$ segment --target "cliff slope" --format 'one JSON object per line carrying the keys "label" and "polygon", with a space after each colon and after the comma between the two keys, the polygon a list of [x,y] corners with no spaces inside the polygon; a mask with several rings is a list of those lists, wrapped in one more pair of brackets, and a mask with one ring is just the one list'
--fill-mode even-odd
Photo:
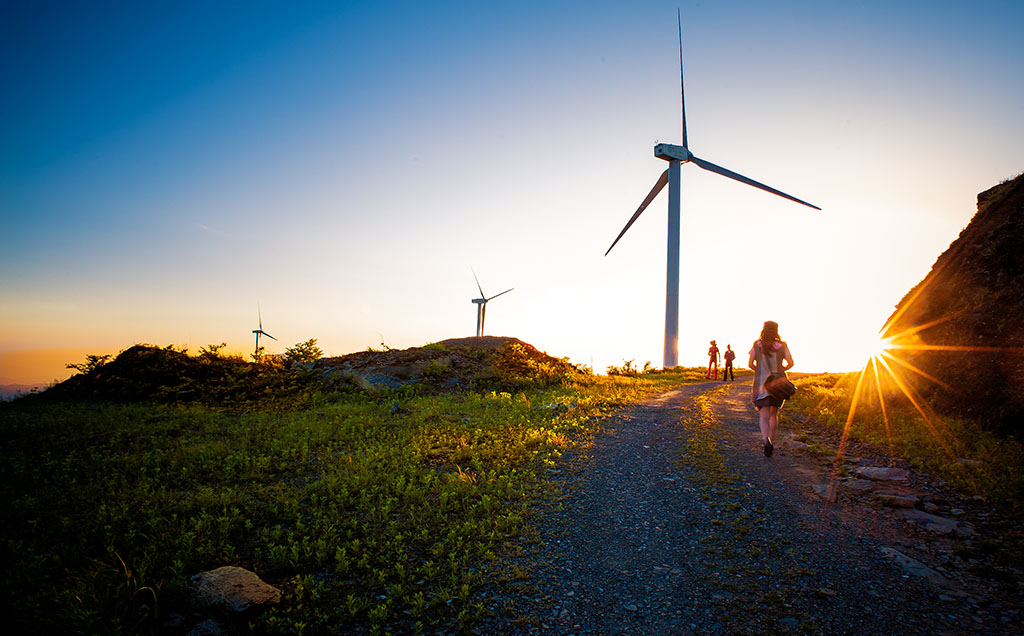
{"label": "cliff slope", "polygon": [[[978,209],[970,224],[938,259],[927,276],[902,299],[890,319],[884,335],[893,339],[893,353],[941,382],[937,382],[906,370],[904,374],[938,412],[975,418],[985,427],[1015,434],[1024,426],[1024,174],[978,194]],[[950,347],[946,349],[898,349],[899,345]]]}

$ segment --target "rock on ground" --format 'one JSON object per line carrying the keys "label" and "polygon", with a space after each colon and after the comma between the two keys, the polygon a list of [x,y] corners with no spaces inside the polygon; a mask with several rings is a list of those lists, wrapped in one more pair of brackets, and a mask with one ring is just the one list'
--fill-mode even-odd
{"label": "rock on ground", "polygon": [[192,577],[191,582],[194,602],[199,609],[221,609],[236,613],[246,612],[251,609],[280,602],[281,593],[279,589],[264,582],[254,573],[241,567],[225,566],[213,570],[200,573]]}

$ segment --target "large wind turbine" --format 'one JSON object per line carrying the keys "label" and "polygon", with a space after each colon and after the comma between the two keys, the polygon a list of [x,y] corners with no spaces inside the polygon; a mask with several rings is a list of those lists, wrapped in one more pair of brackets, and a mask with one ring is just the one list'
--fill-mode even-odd
{"label": "large wind turbine", "polygon": [[606,256],[641,214],[665,186],[669,184],[666,301],[666,309],[663,366],[667,368],[678,366],[678,334],[680,218],[680,169],[682,163],[693,163],[701,168],[818,210],[816,206],[693,155],[689,150],[685,116],[685,96],[683,84],[683,65],[681,31],[681,16],[677,13],[679,36],[680,76],[682,120],[682,145],[660,143],[654,146],[654,157],[667,161],[670,165],[660,176],[650,192],[605,253]]}
{"label": "large wind turbine", "polygon": [[475,272],[473,272],[481,297],[476,299],[472,299],[472,303],[477,305],[477,321],[476,336],[481,338],[484,334],[484,324],[487,302],[496,298],[513,290],[515,288],[511,288],[494,296],[486,297],[483,291]]}
{"label": "large wind turbine", "polygon": [[262,327],[261,309],[258,304],[259,329],[251,331],[255,334],[256,345],[255,346],[254,358],[259,358],[260,350],[259,340],[261,335],[268,337],[276,341],[277,339],[264,331]]}

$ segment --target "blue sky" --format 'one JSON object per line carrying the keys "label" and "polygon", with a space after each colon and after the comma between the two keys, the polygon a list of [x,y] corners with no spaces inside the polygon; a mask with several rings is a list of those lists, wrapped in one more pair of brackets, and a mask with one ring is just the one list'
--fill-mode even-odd
{"label": "blue sky", "polygon": [[[651,152],[656,141],[680,141],[676,3],[370,3],[41,3],[0,8],[4,100],[0,100],[0,269],[0,377],[43,382],[63,374],[62,365],[28,371],[25,359],[79,360],[84,352],[115,352],[138,341],[198,347],[220,341],[247,352],[259,302],[266,328],[286,346],[315,336],[331,354],[385,344],[399,348],[473,333],[474,268],[488,293],[517,288],[488,307],[488,334],[517,336],[553,354],[603,367],[627,359],[660,361],[664,295],[664,193],[606,259],[602,254],[664,168]],[[765,318],[778,320],[803,370],[850,369],[862,358],[849,343],[870,335],[971,218],[976,193],[1024,170],[1024,46],[1018,33],[1024,12],[1021,2],[726,3],[682,3],[689,146],[697,155],[822,206],[818,214],[687,165],[683,175],[682,363],[699,364],[711,337],[744,352]],[[782,245],[771,256],[793,281],[787,290],[764,290],[764,236]]]}

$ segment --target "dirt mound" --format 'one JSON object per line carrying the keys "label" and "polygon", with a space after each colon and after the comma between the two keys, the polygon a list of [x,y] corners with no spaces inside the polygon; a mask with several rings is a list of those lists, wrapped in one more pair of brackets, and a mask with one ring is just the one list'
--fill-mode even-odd
{"label": "dirt mound", "polygon": [[126,349],[109,362],[96,366],[87,372],[76,375],[46,391],[49,398],[92,399],[118,401],[150,401],[179,387],[189,378],[208,379],[198,363],[185,353],[171,348],[162,348],[149,345],[139,344]]}
{"label": "dirt mound", "polygon": [[235,356],[223,356],[213,349],[194,356],[183,351],[142,344],[126,349],[110,362],[102,361],[42,393],[29,397],[46,400],[181,403],[201,403],[219,407],[287,408],[318,392],[359,389],[370,391],[414,385],[430,391],[487,390],[515,390],[528,385],[557,383],[584,372],[562,359],[554,358],[515,338],[502,337],[458,338],[402,350],[367,351],[309,362],[288,363],[269,358],[257,364]]}
{"label": "dirt mound", "polygon": [[412,384],[441,389],[500,388],[506,385],[528,382],[554,382],[583,373],[578,368],[565,360],[553,357],[516,338],[508,337],[485,336],[450,339],[410,349],[359,352],[318,361],[318,365],[337,372],[342,378],[364,389],[392,388]]}
{"label": "dirt mound", "polygon": [[941,382],[937,383],[914,373],[904,374],[939,412],[973,417],[989,428],[1018,433],[1024,424],[1024,174],[979,194],[977,212],[969,225],[937,260],[929,274],[899,302],[885,335],[895,338],[894,345],[914,348],[894,350],[898,356]]}
{"label": "dirt mound", "polygon": [[319,387],[316,376],[286,368],[280,364],[248,362],[238,356],[221,355],[214,350],[191,355],[172,346],[162,347],[145,344],[137,344],[127,349],[108,362],[102,361],[41,393],[31,396],[37,399],[63,401],[198,403],[219,407],[285,407],[297,403],[307,394]]}

